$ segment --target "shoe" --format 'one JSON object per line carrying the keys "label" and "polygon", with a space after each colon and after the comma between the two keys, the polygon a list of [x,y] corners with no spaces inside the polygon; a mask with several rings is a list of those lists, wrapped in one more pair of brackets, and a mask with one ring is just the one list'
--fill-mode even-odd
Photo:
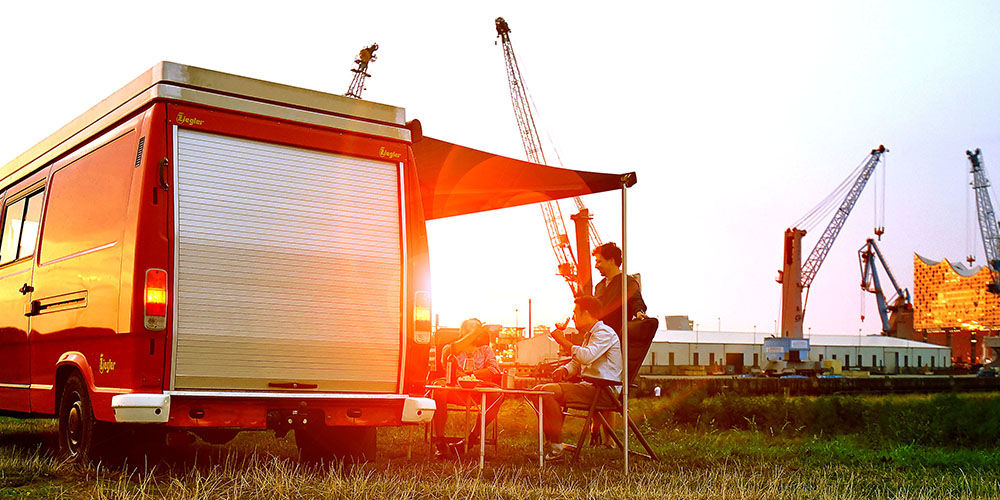
{"label": "shoe", "polygon": [[478,437],[474,440],[469,440],[461,439],[446,444],[453,454],[460,457],[465,453],[467,449],[470,451],[479,447],[479,440]]}
{"label": "shoe", "polygon": [[551,445],[546,452],[544,456],[544,463],[557,462],[562,462],[565,458],[566,453],[561,445]]}
{"label": "shoe", "polygon": [[454,460],[459,458],[458,450],[450,445],[452,444],[441,441],[435,444],[434,453],[435,458],[443,460]]}

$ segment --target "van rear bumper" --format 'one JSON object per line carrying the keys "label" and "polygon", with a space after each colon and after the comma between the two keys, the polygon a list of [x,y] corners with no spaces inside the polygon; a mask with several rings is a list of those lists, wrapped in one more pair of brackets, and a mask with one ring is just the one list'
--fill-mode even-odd
{"label": "van rear bumper", "polygon": [[111,405],[117,422],[128,423],[167,423],[170,414],[171,398],[170,394],[130,393],[132,394],[121,394],[113,396]]}
{"label": "van rear bumper", "polygon": [[298,413],[315,415],[322,413],[325,426],[391,426],[429,422],[435,412],[435,404],[432,399],[401,394],[354,394],[211,391],[169,391],[162,394],[121,394],[113,397],[112,404],[117,422],[146,423],[165,423],[169,426],[189,428],[207,427],[250,428],[268,428],[268,416],[293,410]]}

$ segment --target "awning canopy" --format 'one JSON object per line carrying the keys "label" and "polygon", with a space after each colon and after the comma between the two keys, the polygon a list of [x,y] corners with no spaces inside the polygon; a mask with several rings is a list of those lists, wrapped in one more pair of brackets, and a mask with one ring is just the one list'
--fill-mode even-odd
{"label": "awning canopy", "polygon": [[412,144],[426,220],[479,212],[620,189],[624,183],[627,188],[636,182],[635,173],[611,174],[580,171],[547,166],[496,155],[424,136]]}

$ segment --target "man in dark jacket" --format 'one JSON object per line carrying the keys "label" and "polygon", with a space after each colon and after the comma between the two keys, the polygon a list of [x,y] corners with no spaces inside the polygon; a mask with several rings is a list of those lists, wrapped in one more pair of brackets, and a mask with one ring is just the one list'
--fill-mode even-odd
{"label": "man in dark jacket", "polygon": [[[614,243],[609,242],[595,248],[593,254],[595,261],[595,267],[604,278],[595,286],[595,297],[602,303],[601,321],[610,326],[621,338],[622,318],[621,304],[622,288],[622,273],[620,268],[622,264],[622,250]],[[643,300],[639,284],[633,276],[627,276],[627,292],[628,320],[645,318],[646,305]]]}

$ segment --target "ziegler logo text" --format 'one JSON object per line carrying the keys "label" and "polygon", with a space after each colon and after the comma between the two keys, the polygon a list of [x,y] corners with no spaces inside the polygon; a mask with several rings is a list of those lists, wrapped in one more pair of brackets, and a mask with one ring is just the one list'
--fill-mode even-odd
{"label": "ziegler logo text", "polygon": [[176,118],[176,122],[180,124],[191,125],[200,125],[204,123],[204,121],[196,118],[189,117],[184,115],[183,112],[179,112]]}
{"label": "ziegler logo text", "polygon": [[99,358],[99,373],[103,374],[112,372],[115,368],[116,362],[110,359],[105,359],[102,352]]}
{"label": "ziegler logo text", "polygon": [[397,159],[401,157],[401,153],[393,151],[388,150],[384,147],[380,147],[379,154],[380,157],[389,159],[393,160]]}

